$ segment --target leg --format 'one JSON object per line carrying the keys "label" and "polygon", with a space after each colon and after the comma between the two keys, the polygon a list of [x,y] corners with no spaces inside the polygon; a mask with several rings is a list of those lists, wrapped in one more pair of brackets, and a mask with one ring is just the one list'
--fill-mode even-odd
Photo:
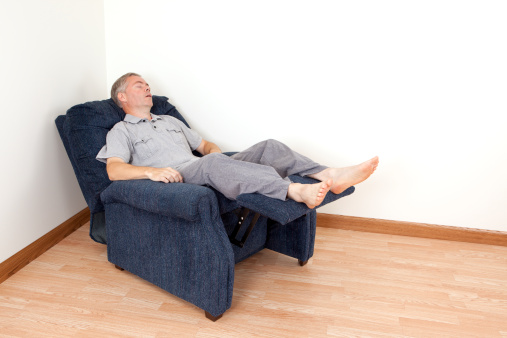
{"label": "leg", "polygon": [[278,175],[276,171],[271,167],[263,165],[235,160],[225,155],[217,153],[213,153],[205,156],[198,160],[187,165],[177,169],[183,177],[185,183],[189,183],[203,185],[207,184],[218,190],[230,199],[236,199],[238,195],[246,193],[259,193],[266,196],[278,199],[286,200],[288,188],[291,183],[288,179],[284,179]]}
{"label": "leg", "polygon": [[210,312],[205,311],[205,314],[206,318],[207,318],[214,322],[221,318],[223,314],[217,315],[219,316],[214,316],[209,313]]}
{"label": "leg", "polygon": [[281,142],[274,140],[266,140],[255,145],[243,151],[232,156],[233,159],[248,162],[266,165],[274,168],[281,177],[286,177],[290,175],[297,174],[301,176],[319,172],[327,168],[296,152]]}
{"label": "leg", "polygon": [[189,183],[202,185],[207,184],[218,190],[230,199],[236,199],[238,195],[246,193],[258,193],[270,197],[282,200],[289,198],[306,204],[309,208],[313,208],[321,203],[330,188],[332,182],[323,182],[305,185],[296,183],[292,183],[286,178],[280,177],[273,167],[243,161],[239,161],[222,154],[214,153],[205,156],[199,160],[177,169],[181,174],[185,182]]}
{"label": "leg", "polygon": [[239,160],[262,164],[271,166],[283,177],[294,174],[311,177],[326,183],[329,179],[333,180],[332,186],[330,190],[335,194],[339,194],[351,186],[360,183],[368,178],[375,170],[379,161],[377,157],[356,166],[344,168],[330,168],[321,165],[294,151],[287,146],[275,140],[268,140],[259,143],[240,153],[233,155],[232,157]]}

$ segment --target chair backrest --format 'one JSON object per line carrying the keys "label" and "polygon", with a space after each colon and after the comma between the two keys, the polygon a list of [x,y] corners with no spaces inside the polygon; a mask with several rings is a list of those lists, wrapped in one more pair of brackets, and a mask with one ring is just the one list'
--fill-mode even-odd
{"label": "chair backrest", "polygon": [[[94,221],[103,222],[103,215],[104,207],[100,199],[100,195],[111,183],[108,177],[105,164],[96,160],[96,155],[105,144],[107,134],[114,125],[124,119],[125,114],[121,108],[116,105],[112,99],[89,102],[71,107],[66,114],[58,117],[55,122],[83,194],[91,213],[91,225],[90,236],[97,241],[103,243],[105,239],[97,238],[93,236]],[[152,113],[158,115],[170,115],[179,119],[188,126],[188,124],[174,106],[168,102],[168,97],[153,95]]]}

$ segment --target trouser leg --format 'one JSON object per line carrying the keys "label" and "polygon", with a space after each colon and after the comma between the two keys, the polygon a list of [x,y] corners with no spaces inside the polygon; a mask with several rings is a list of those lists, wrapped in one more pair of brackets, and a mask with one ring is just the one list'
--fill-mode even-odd
{"label": "trouser leg", "polygon": [[285,177],[296,174],[302,176],[304,176],[317,173],[327,168],[294,151],[284,144],[275,140],[267,140],[259,143],[230,157],[236,160],[260,164],[273,167],[281,177]]}
{"label": "trouser leg", "polygon": [[282,200],[286,199],[289,184],[292,183],[286,178],[282,178],[275,169],[269,166],[243,161],[239,161],[220,153],[214,153],[205,156],[200,159],[178,169],[184,180],[187,183],[202,185],[207,184],[224,194],[227,198],[236,199],[238,195],[246,193],[258,193],[270,197]]}

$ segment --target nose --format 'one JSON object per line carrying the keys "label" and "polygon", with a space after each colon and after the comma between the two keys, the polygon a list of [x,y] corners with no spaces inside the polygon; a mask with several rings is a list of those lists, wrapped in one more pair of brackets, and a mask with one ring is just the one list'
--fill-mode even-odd
{"label": "nose", "polygon": [[149,92],[150,91],[150,87],[148,85],[145,90],[145,91]]}

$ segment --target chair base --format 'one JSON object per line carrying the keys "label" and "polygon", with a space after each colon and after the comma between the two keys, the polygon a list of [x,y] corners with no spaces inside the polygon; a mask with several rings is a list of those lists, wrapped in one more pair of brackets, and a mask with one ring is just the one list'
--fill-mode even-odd
{"label": "chair base", "polygon": [[217,315],[219,316],[214,316],[209,313],[210,312],[205,311],[205,317],[214,322],[221,318],[223,314]]}
{"label": "chair base", "polygon": [[306,265],[308,262],[308,260],[304,261],[300,260],[298,260],[299,265],[302,266]]}
{"label": "chair base", "polygon": [[[210,312],[205,311],[205,317],[214,322],[221,318],[223,314],[217,315],[219,316],[214,316],[209,313]],[[119,266],[115,264],[115,268],[121,271],[122,271],[126,270],[124,269]]]}

